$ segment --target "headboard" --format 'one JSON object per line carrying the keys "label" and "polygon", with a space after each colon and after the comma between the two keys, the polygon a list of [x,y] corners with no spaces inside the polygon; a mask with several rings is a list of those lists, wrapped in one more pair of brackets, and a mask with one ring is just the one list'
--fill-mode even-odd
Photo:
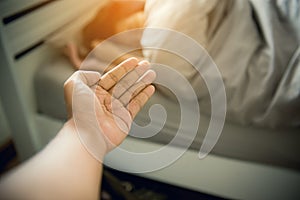
{"label": "headboard", "polygon": [[[48,59],[52,59],[57,53],[55,49],[46,44],[48,39],[52,37],[73,22],[79,21],[83,23],[102,5],[107,1],[105,0],[89,0],[85,1],[79,0],[66,0],[62,1],[50,0],[28,0],[24,1],[16,0],[2,0],[0,3],[0,15],[1,19],[0,28],[0,61],[1,65],[0,70],[0,81],[1,101],[3,105],[5,114],[8,120],[14,142],[15,142],[18,154],[21,160],[23,160],[29,157],[43,146],[38,139],[38,135],[43,133],[38,133],[34,116],[36,109],[33,86],[33,77],[37,69]],[[82,20],[82,16],[86,16],[85,20]]]}

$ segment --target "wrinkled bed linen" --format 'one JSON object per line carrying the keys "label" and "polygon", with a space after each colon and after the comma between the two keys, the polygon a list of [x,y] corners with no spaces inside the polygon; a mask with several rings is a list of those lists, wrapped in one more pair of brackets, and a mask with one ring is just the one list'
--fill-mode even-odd
{"label": "wrinkled bed linen", "polygon": [[[264,11],[259,15],[255,7],[259,5],[260,1],[252,3],[244,3],[247,1],[236,1],[232,2],[223,0],[221,4],[214,4],[221,1],[202,1],[212,5],[207,7],[203,4],[199,4],[204,9],[208,9],[204,12],[199,12],[199,7],[192,6],[186,7],[182,5],[177,7],[185,10],[185,21],[179,25],[174,22],[168,24],[168,28],[176,29],[185,28],[184,34],[194,34],[198,42],[203,44],[217,63],[225,82],[228,98],[228,112],[227,119],[244,124],[259,124],[265,126],[292,125],[292,118],[297,126],[299,122],[299,74],[299,65],[300,51],[295,39],[297,35],[299,16],[295,10],[297,1],[276,1],[276,3],[267,2],[263,3],[269,11]],[[213,151],[214,154],[223,156],[293,168],[299,170],[299,135],[297,129],[280,129],[274,130],[238,125],[234,123],[226,122],[220,138]],[[35,88],[39,112],[53,118],[66,120],[66,113],[63,96],[63,82],[75,71],[64,56],[53,59],[40,69],[35,77]],[[166,109],[167,115],[166,123],[160,133],[148,140],[164,143],[168,143],[173,139],[181,119],[181,112],[173,94],[169,94],[158,88],[158,90],[135,120],[138,124],[146,126],[149,121],[149,106],[156,104],[160,104]],[[168,54],[163,55],[158,52],[144,51],[145,55],[153,62],[163,62],[181,71],[190,80],[198,94],[201,111],[208,111],[209,96],[204,85],[203,80],[193,77],[193,68],[183,61]],[[198,133],[191,147],[198,152],[209,124],[209,117],[201,115]],[[200,27],[193,23],[193,28],[184,26],[190,23],[188,14],[194,15],[193,11],[202,14],[193,20],[204,20]],[[142,39],[143,45],[153,45],[149,42],[158,42],[158,45],[166,45],[165,41],[172,38],[160,38],[156,36],[152,40]],[[94,60],[90,60],[87,67],[104,66],[106,62],[100,64],[98,59],[102,52],[95,52]],[[266,25],[263,30],[261,15],[270,15],[270,11],[279,18],[267,18],[273,22],[265,21]],[[164,27],[163,21],[168,22],[163,14],[159,21],[156,20],[156,27]],[[275,31],[282,23],[289,27],[287,30]],[[147,26],[151,27],[153,17],[149,16]],[[196,0],[180,0],[178,4],[183,1],[192,3]],[[174,21],[182,18],[169,15]],[[287,32],[290,37],[286,38],[281,35]],[[152,11],[151,15],[165,13]],[[199,37],[194,31],[203,31]],[[107,47],[111,53],[115,47]],[[174,0],[163,0],[174,4]],[[185,126],[185,131],[189,131],[189,125]],[[153,121],[159,125],[162,121]],[[275,19],[277,25],[272,25]],[[260,105],[255,106],[255,101]],[[133,126],[132,132],[136,131]],[[181,138],[183,142],[187,139]],[[265,108],[260,112],[261,107]]]}
{"label": "wrinkled bed linen", "polygon": [[[213,154],[226,157],[268,164],[271,165],[287,167],[300,170],[300,159],[299,154],[300,148],[299,144],[300,138],[297,129],[275,129],[277,130],[256,127],[242,126],[235,123],[226,122],[221,135],[216,145],[212,151]],[[74,70],[66,58],[62,57],[56,57],[50,62],[46,62],[37,72],[35,79],[35,86],[36,100],[38,104],[39,112],[41,113],[40,117],[53,119],[66,120],[67,116],[64,100],[63,83],[70,77]],[[141,139],[143,140],[167,144],[173,140],[178,130],[181,119],[180,107],[177,102],[173,102],[163,94],[156,92],[134,120],[139,125],[146,126],[143,131],[139,130],[136,126],[132,126],[131,134],[143,136],[153,132],[158,132],[152,137]],[[198,132],[189,148],[198,152],[202,143],[211,119],[203,114],[201,117]],[[165,110],[166,114],[166,119],[165,124],[162,124],[161,117],[161,112],[150,107],[157,104],[161,105]],[[180,136],[174,145],[181,146],[185,145],[190,133]],[[183,129],[185,133],[191,130],[190,125],[185,122]],[[148,126],[151,121],[152,127]],[[188,112],[194,112],[192,109]]]}
{"label": "wrinkled bed linen", "polygon": [[[258,0],[244,1],[232,1],[228,0],[220,1],[203,0],[201,1],[185,0],[172,5],[172,0],[159,1],[148,0],[145,7],[147,16],[147,27],[167,28],[183,32],[204,46],[220,70],[225,85],[227,97],[227,119],[244,125],[249,124],[272,127],[283,126],[300,127],[300,101],[300,52],[299,48],[300,22],[300,1],[293,0],[262,1]],[[166,64],[181,72],[191,83],[196,92],[199,99],[201,111],[210,114],[210,97],[203,81],[192,66],[181,58],[165,52],[146,49],[143,55],[152,62]],[[157,35],[153,38],[147,38],[143,35],[142,40],[142,46],[167,48],[172,40],[172,35]],[[165,13],[172,9],[172,14]]]}

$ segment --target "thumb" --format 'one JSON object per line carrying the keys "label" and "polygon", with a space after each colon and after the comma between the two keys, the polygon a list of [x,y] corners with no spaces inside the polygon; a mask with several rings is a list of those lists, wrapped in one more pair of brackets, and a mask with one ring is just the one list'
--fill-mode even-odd
{"label": "thumb", "polygon": [[86,71],[81,70],[77,71],[70,76],[64,84],[64,94],[66,106],[68,114],[68,118],[72,117],[72,100],[74,89],[74,84],[77,86],[88,86],[89,88],[97,84],[99,81],[101,77],[101,76],[99,72],[91,71]]}

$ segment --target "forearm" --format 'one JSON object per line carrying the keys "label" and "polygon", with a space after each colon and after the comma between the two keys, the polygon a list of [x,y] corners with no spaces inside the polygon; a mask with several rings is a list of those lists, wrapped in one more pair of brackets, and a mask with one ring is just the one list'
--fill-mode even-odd
{"label": "forearm", "polygon": [[[154,80],[156,75],[154,71],[148,69],[151,67],[147,61],[140,62],[134,57],[123,62],[115,68],[102,76],[97,72],[80,70],[74,73],[66,82],[64,87],[65,91],[66,99],[70,116],[76,117],[76,121],[81,134],[77,133],[73,120],[69,120],[55,138],[49,143],[45,149],[24,164],[7,175],[0,182],[0,191],[1,199],[28,199],[32,200],[49,199],[62,200],[69,199],[85,199],[89,200],[96,199],[99,195],[99,191],[102,172],[102,161],[105,154],[121,143],[128,133],[128,130],[132,123],[132,120],[154,92],[155,88],[151,84]],[[116,91],[120,95],[111,102],[113,97],[111,91]],[[116,105],[117,109],[112,112],[112,104]],[[129,94],[132,99],[127,99]]]}
{"label": "forearm", "polygon": [[81,143],[76,132],[73,121],[68,121],[56,137],[48,144],[46,148],[22,166],[9,174],[0,182],[0,194],[4,194],[21,199],[45,199],[97,199],[100,185],[100,181],[102,173],[102,164],[95,160],[86,150]]}

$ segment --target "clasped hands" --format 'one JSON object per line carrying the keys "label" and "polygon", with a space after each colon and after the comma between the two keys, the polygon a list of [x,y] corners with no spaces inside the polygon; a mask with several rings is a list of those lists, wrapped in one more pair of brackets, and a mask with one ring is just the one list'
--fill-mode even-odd
{"label": "clasped hands", "polygon": [[152,84],[156,76],[155,72],[150,69],[150,64],[146,61],[138,62],[137,58],[129,58],[102,76],[98,72],[90,71],[77,71],[66,81],[64,86],[66,103],[70,121],[75,124],[76,131],[82,143],[88,152],[98,161],[102,162],[104,155],[122,142],[128,134],[134,118],[143,106],[156,90]]}

